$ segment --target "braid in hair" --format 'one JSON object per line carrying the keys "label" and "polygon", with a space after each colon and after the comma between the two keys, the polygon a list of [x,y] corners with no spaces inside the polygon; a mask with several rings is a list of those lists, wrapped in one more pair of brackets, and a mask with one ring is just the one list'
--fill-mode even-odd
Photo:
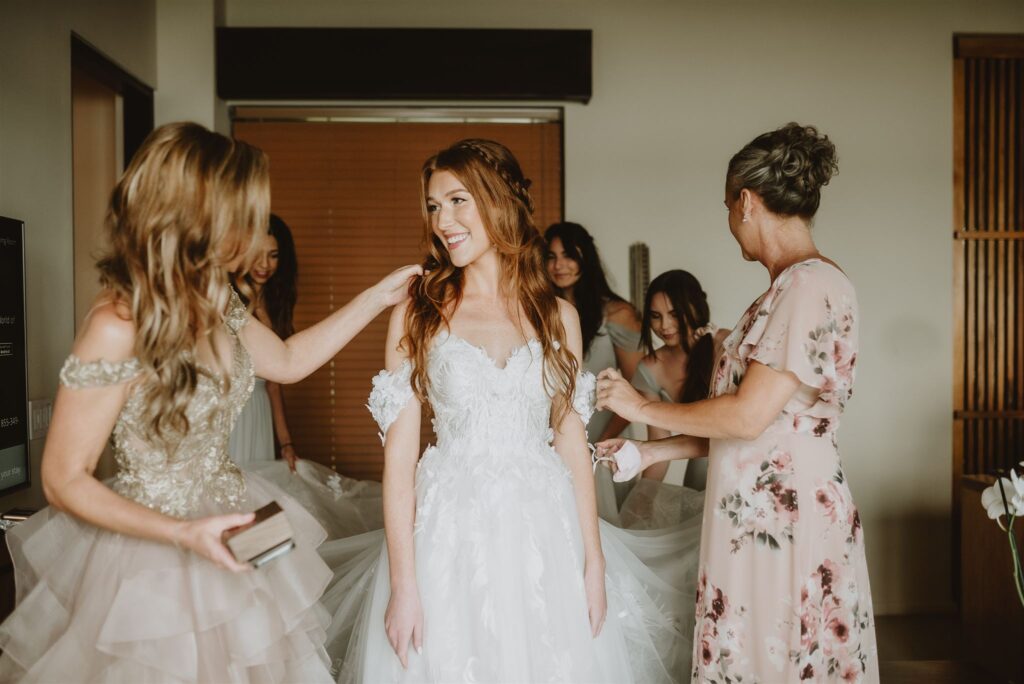
{"label": "braid in hair", "polygon": [[[534,214],[535,206],[529,190],[532,184],[531,180],[524,177],[518,164],[509,165],[507,160],[499,157],[499,153],[492,141],[480,139],[465,139],[452,147],[469,150],[489,165],[494,172],[503,180],[516,197],[524,206],[529,214]],[[500,147],[505,154],[510,154],[506,148]]]}
{"label": "braid in hair", "polygon": [[522,312],[540,341],[543,350],[545,387],[554,402],[556,418],[560,421],[572,408],[578,361],[568,347],[557,298],[546,274],[546,245],[533,220],[534,204],[529,192],[530,181],[524,177],[519,163],[505,146],[491,140],[467,139],[456,143],[427,160],[421,174],[421,193],[429,273],[417,281],[406,316],[406,333],[401,345],[413,362],[412,385],[418,397],[426,402],[428,385],[426,357],[434,336],[448,322],[450,314],[462,299],[462,269],[452,263],[446,246],[434,233],[425,202],[432,173],[444,170],[454,174],[465,186],[479,206],[485,229],[501,263],[504,295]]}

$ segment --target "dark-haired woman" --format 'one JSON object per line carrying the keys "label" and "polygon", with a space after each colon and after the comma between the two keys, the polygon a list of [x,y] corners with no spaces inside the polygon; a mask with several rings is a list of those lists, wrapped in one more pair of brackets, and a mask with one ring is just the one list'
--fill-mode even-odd
{"label": "dark-haired woman", "polygon": [[[576,307],[579,316],[583,339],[584,359],[583,366],[588,371],[596,374],[608,368],[617,368],[625,378],[632,378],[643,355],[640,344],[640,318],[633,306],[613,291],[608,283],[595,242],[587,230],[578,223],[564,222],[551,225],[544,234],[548,245],[548,274],[560,295]],[[607,411],[597,411],[587,428],[588,440],[597,442],[613,414]]]}
{"label": "dark-haired woman", "polygon": [[850,281],[835,263],[818,252],[810,232],[822,188],[837,169],[834,145],[814,128],[792,124],[757,137],[730,160],[724,193],[729,225],[745,259],[763,263],[772,281],[767,291],[754,301],[727,340],[714,374],[712,398],[693,403],[648,402],[614,371],[606,371],[598,386],[598,402],[622,416],[690,436],[672,439],[710,438],[708,484],[702,531],[693,664],[693,681],[811,681],[878,682],[878,670],[874,622],[861,524],[838,453],[837,427],[853,389],[859,319],[856,294]]}
{"label": "dark-haired woman", "polygon": [[[239,415],[231,434],[228,449],[231,460],[249,472],[255,473],[275,484],[298,501],[318,520],[328,533],[328,539],[337,539],[379,528],[383,525],[380,484],[376,482],[354,480],[310,460],[300,460],[293,444],[286,416],[282,385],[255,376],[253,392]],[[247,304],[251,300],[254,317],[284,340],[294,334],[293,313],[297,298],[297,282],[298,266],[293,236],[287,224],[277,215],[271,213],[268,231],[263,235],[253,264],[245,274],[235,274],[233,281]],[[275,436],[281,458],[287,467],[275,458]]]}
{"label": "dark-haired woman", "polygon": [[[235,275],[235,280],[243,279],[243,302],[251,297],[254,316],[284,340],[294,333],[293,313],[297,297],[297,261],[293,237],[286,223],[277,215],[271,213],[268,231],[262,238],[256,259],[248,273]],[[281,385],[256,377],[252,395],[239,416],[231,435],[228,452],[235,463],[241,465],[275,460],[274,438],[276,434],[281,456],[290,467],[294,471],[298,457],[288,428]]]}
{"label": "dark-haired woman", "polygon": [[[647,354],[638,365],[631,384],[649,401],[690,402],[706,398],[716,358],[728,331],[718,329],[711,321],[707,297],[696,277],[684,270],[675,269],[661,274],[650,283],[646,294],[641,333],[641,342]],[[622,505],[620,519],[622,526],[633,529],[666,527],[701,511],[706,477],[706,458],[673,461],[684,469],[683,486],[662,483],[669,470],[669,462],[658,462],[645,469]],[[671,432],[655,426],[648,426],[648,440],[656,440],[671,436]],[[655,349],[655,335],[665,344]]]}
{"label": "dark-haired woman", "polygon": [[[563,222],[550,225],[545,233],[548,249],[547,272],[559,295],[575,306],[580,319],[584,354],[583,369],[596,375],[607,368],[617,368],[626,379],[632,378],[643,355],[640,345],[640,319],[635,309],[610,288],[594,239],[579,223]],[[631,487],[627,484],[615,486],[607,469],[599,468],[596,472],[596,487],[599,516],[616,525],[620,523],[619,506]],[[614,417],[612,412],[604,410],[595,413],[587,427],[587,442],[594,443],[607,436],[606,429]],[[622,426],[615,433],[621,432]]]}

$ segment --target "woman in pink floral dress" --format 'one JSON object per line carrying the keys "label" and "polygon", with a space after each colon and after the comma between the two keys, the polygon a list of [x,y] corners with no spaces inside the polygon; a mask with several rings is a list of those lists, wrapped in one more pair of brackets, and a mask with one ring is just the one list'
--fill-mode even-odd
{"label": "woman in pink floral dress", "polygon": [[699,438],[710,438],[708,483],[701,544],[692,681],[697,682],[878,682],[874,622],[861,525],[838,454],[837,429],[846,404],[852,394],[858,341],[858,311],[854,287],[836,264],[818,253],[809,231],[822,189],[837,169],[834,145],[813,128],[792,124],[757,137],[730,160],[725,190],[730,228],[746,259],[760,261],[769,271],[772,285],[748,309],[724,344],[713,382],[712,398],[689,405],[646,401],[613,371],[605,373],[598,387],[598,403],[624,417],[686,434],[657,443],[639,444],[646,462],[700,454]]}

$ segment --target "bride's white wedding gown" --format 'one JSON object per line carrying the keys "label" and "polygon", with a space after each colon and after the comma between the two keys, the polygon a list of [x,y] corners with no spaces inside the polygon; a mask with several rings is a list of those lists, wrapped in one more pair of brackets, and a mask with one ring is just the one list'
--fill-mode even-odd
{"label": "bride's white wedding gown", "polygon": [[[700,518],[665,531],[630,533],[601,522],[601,537],[607,568],[608,617],[599,637],[591,637],[583,580],[584,551],[570,472],[552,446],[551,401],[544,388],[542,347],[536,339],[519,347],[501,367],[480,348],[442,331],[429,353],[430,400],[437,443],[423,454],[416,472],[415,565],[424,618],[422,655],[409,648],[409,667],[404,671],[386,638],[383,621],[390,594],[388,563],[383,530],[328,542],[319,551],[336,574],[322,602],[334,616],[328,634],[328,649],[341,682],[668,682],[688,679],[694,615],[695,564],[681,557],[682,552],[697,553]],[[412,395],[408,362],[392,373],[382,372],[375,379],[369,405],[383,436]],[[578,378],[574,409],[586,423],[593,410],[594,376],[585,373]]]}

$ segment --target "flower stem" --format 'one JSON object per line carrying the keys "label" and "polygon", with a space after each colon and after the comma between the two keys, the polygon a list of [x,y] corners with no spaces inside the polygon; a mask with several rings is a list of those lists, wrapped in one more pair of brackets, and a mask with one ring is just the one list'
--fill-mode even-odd
{"label": "flower stem", "polygon": [[1024,573],[1022,573],[1022,566],[1019,552],[1013,530],[1013,524],[1015,516],[1008,517],[1007,531],[1014,567],[1014,577],[1017,593],[1022,606],[1024,606]]}

